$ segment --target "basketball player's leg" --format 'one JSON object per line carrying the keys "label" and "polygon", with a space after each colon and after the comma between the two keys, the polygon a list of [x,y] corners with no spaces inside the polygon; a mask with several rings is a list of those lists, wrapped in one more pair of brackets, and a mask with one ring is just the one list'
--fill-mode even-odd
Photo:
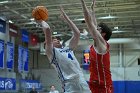
{"label": "basketball player's leg", "polygon": [[113,85],[111,85],[107,87],[107,93],[114,93],[114,90]]}
{"label": "basketball player's leg", "polygon": [[99,90],[99,84],[96,82],[89,82],[89,87],[92,93],[100,93]]}
{"label": "basketball player's leg", "polygon": [[108,87],[107,85],[107,93],[114,93],[114,90],[113,85],[109,85]]}
{"label": "basketball player's leg", "polygon": [[99,93],[114,93],[113,90],[113,89],[112,85],[107,85],[109,86],[100,86],[99,90],[100,88]]}

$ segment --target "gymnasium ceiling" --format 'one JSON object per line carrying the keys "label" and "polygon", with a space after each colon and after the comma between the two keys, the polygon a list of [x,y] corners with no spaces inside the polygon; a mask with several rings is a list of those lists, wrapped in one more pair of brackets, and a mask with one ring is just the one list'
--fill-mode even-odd
{"label": "gymnasium ceiling", "polygon": [[[81,20],[79,19],[83,19],[83,15],[81,5],[80,0],[0,0],[0,16],[6,19],[6,20],[10,20],[16,25],[22,29],[23,28],[28,30],[28,31],[37,35],[41,38],[45,38],[41,29],[36,27],[36,24],[30,19],[32,18],[31,13],[33,8],[39,5],[41,5],[46,6],[49,12],[49,17],[48,22],[50,25],[54,33],[54,35],[63,36],[64,39],[67,39],[70,35],[71,37],[71,32],[69,28],[66,23],[61,20],[59,16],[60,16],[59,7],[61,5],[64,7],[65,11],[67,14],[74,22],[78,27],[81,31],[81,34],[82,35],[83,35],[83,29],[86,29],[86,27],[85,23]],[[98,22],[104,22],[108,24],[111,28],[113,32],[113,33],[112,37],[115,38],[130,38],[128,37],[135,38],[133,37],[139,38],[140,36],[140,0],[96,0],[96,17]],[[85,0],[88,7],[90,8],[91,2],[93,0]],[[84,35],[82,38],[82,36],[81,37],[81,39],[85,39]]]}

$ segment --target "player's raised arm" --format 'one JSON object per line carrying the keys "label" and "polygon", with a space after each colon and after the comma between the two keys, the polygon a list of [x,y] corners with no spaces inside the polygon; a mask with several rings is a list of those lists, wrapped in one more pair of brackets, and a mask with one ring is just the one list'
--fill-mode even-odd
{"label": "player's raised arm", "polygon": [[74,24],[66,14],[63,9],[62,6],[60,6],[61,16],[68,24],[73,32],[73,35],[70,41],[69,46],[72,50],[73,49],[77,46],[80,36],[80,32],[76,25]]}
{"label": "player's raised arm", "polygon": [[106,45],[106,43],[100,32],[100,28],[99,30],[96,29],[98,29],[96,25],[94,23],[93,18],[94,18],[89,10],[86,5],[84,0],[81,0],[81,3],[83,10],[85,21],[87,25],[89,31],[94,40],[95,44],[94,44],[96,48],[96,50],[100,53],[105,53],[107,48]]}
{"label": "player's raised arm", "polygon": [[34,18],[38,25],[41,25],[41,27],[45,35],[45,44],[46,48],[45,46],[47,57],[48,55],[49,60],[51,60],[52,55],[53,51],[52,53],[53,50],[52,39],[52,33],[50,29],[50,26],[46,23],[48,22],[44,22],[48,19],[48,11],[46,7],[44,6],[36,6],[32,11],[32,17]]}
{"label": "player's raised arm", "polygon": [[46,53],[49,59],[50,61],[52,56],[53,51],[52,53],[53,49],[52,38],[52,33],[49,25],[44,21],[41,22],[41,23],[43,31],[45,35],[45,45]]}
{"label": "player's raised arm", "polygon": [[94,23],[94,24],[97,28],[97,21],[95,15],[96,17],[95,12],[95,6],[96,0],[93,0],[91,6],[91,11],[92,19]]}

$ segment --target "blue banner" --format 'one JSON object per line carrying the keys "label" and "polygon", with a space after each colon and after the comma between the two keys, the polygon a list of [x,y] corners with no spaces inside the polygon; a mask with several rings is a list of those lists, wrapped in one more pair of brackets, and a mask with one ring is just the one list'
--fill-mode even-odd
{"label": "blue banner", "polygon": [[18,48],[18,70],[19,72],[26,71],[27,72],[28,71],[29,57],[29,52],[27,48],[22,48],[24,47],[20,46]]}
{"label": "blue banner", "polygon": [[6,31],[6,22],[0,19],[0,32],[5,33]]}
{"label": "blue banner", "polygon": [[37,80],[21,80],[22,88],[26,89],[30,89],[29,90],[33,88],[31,87],[35,87],[37,90],[41,90],[42,88],[41,83]]}
{"label": "blue banner", "polygon": [[21,29],[22,35],[22,41],[25,42],[29,42],[29,34],[26,29]]}
{"label": "blue banner", "polygon": [[7,68],[9,69],[13,69],[14,59],[14,47],[13,43],[8,42],[7,45]]}
{"label": "blue banner", "polygon": [[5,90],[5,79],[4,78],[0,78],[0,90]]}
{"label": "blue banner", "polygon": [[16,90],[16,80],[12,78],[4,78],[0,77],[0,90]]}
{"label": "blue banner", "polygon": [[18,71],[21,72],[23,71],[23,47],[19,45],[18,48]]}
{"label": "blue banner", "polygon": [[29,61],[28,63],[29,59],[29,53],[27,48],[24,48],[23,51],[23,59],[24,67],[24,71],[28,71],[28,65]]}
{"label": "blue banner", "polygon": [[0,68],[4,68],[4,41],[2,40],[0,40]]}

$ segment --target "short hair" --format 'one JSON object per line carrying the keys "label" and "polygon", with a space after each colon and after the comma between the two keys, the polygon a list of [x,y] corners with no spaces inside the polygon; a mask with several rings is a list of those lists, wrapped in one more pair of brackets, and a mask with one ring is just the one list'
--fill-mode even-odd
{"label": "short hair", "polygon": [[100,29],[102,30],[101,33],[106,33],[105,37],[104,38],[107,42],[110,38],[112,34],[112,30],[107,26],[108,25],[102,22],[97,25],[102,28]]}

